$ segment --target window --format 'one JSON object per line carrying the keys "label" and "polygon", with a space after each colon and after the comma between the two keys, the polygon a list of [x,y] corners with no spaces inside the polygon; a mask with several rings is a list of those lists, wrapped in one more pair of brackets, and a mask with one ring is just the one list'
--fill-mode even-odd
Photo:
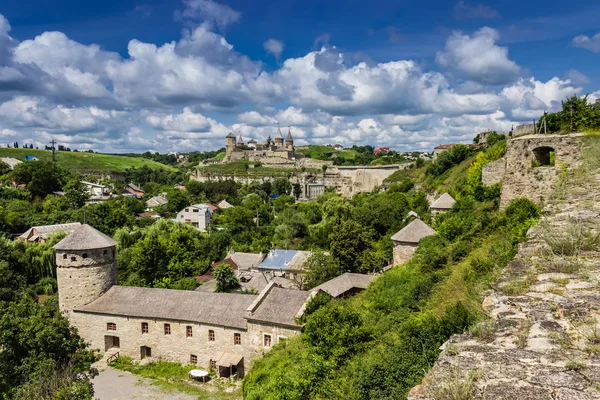
{"label": "window", "polygon": [[189,209],[187,208],[186,207],[185,212],[189,212]]}
{"label": "window", "polygon": [[193,354],[191,354],[190,357],[190,363],[196,365],[198,360],[197,361],[197,356]]}
{"label": "window", "polygon": [[186,329],[186,337],[188,337],[188,338],[193,336],[193,331],[192,326],[187,326]]}
{"label": "window", "polygon": [[197,213],[200,211],[197,209],[193,209],[192,212]]}
{"label": "window", "polygon": [[166,335],[170,335],[171,333],[171,328],[170,324],[164,324],[164,334]]}
{"label": "window", "polygon": [[272,339],[271,335],[264,334],[264,347],[271,347],[272,343]]}
{"label": "window", "polygon": [[144,322],[142,323],[141,324],[141,328],[142,334],[148,334],[149,332],[149,330],[148,323]]}
{"label": "window", "polygon": [[63,259],[66,260],[67,258],[67,254],[63,254]]}
{"label": "window", "polygon": [[241,334],[239,333],[234,333],[234,345],[241,345]]}
{"label": "window", "polygon": [[215,335],[214,330],[209,330],[208,333],[208,340],[212,342],[216,341],[215,340]]}
{"label": "window", "polygon": [[107,250],[105,250],[107,249],[103,250],[103,255],[107,255]]}
{"label": "window", "polygon": [[72,256],[71,258],[71,262],[75,262],[77,260],[76,257]]}
{"label": "window", "polygon": [[83,259],[85,259],[89,256],[88,255],[87,253],[83,253],[82,256]]}
{"label": "window", "polygon": [[532,167],[545,166],[555,166],[555,151],[552,147],[542,146],[544,147],[539,147],[533,150],[534,158],[535,158],[532,162]]}
{"label": "window", "polygon": [[209,365],[210,365],[210,369],[215,370],[216,370],[216,361],[215,361],[211,359]]}
{"label": "window", "polygon": [[111,322],[110,322],[108,323],[107,324],[107,330],[110,331],[116,331],[116,324]]}

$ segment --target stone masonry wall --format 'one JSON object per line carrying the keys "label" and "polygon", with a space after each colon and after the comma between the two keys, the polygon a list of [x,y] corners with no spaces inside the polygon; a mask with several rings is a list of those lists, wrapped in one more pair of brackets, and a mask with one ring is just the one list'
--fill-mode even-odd
{"label": "stone masonry wall", "polygon": [[503,178],[505,173],[505,164],[506,160],[502,157],[501,159],[485,164],[482,169],[482,181],[483,185],[489,186],[502,183]]}
{"label": "stone masonry wall", "polygon": [[402,244],[396,245],[395,243],[393,250],[393,265],[395,266],[403,264],[409,261],[412,257],[417,248],[418,247],[413,245],[407,244]]}
{"label": "stone masonry wall", "polygon": [[[159,359],[176,362],[183,364],[189,364],[191,354],[196,355],[198,360],[197,365],[208,370],[211,361],[216,358],[219,352],[227,352],[243,356],[243,371],[239,371],[241,375],[250,368],[250,364],[252,360],[271,348],[264,347],[264,334],[272,334],[272,345],[277,344],[281,338],[289,338],[298,334],[299,330],[294,330],[253,323],[249,323],[247,329],[240,329],[206,325],[192,322],[106,315],[87,313],[75,311],[70,316],[71,321],[77,328],[81,336],[89,343],[93,349],[99,349],[101,354],[107,351],[117,352],[135,359],[140,359],[142,345],[150,347],[152,352],[152,359]],[[118,336],[120,344],[119,348],[111,348],[112,344],[111,336]],[[234,345],[234,333],[239,333],[241,337],[241,345]],[[148,334],[143,334],[141,328],[142,321],[148,323]],[[192,337],[186,337],[186,326],[192,326]],[[108,322],[116,324],[116,331],[107,330]],[[165,335],[164,324],[170,324],[171,334]],[[215,341],[209,341],[209,330],[213,330],[215,335]]]}
{"label": "stone masonry wall", "polygon": [[57,268],[57,282],[59,289],[59,310],[69,313],[72,309],[89,303],[96,299],[106,292],[109,288],[117,283],[117,270],[113,250],[115,248],[108,248],[99,250],[76,252],[71,251],[68,253],[57,252],[56,256]]}
{"label": "stone masonry wall", "polygon": [[[583,134],[572,134],[570,135],[529,135],[510,140],[507,144],[507,151],[505,156],[506,164],[502,190],[500,207],[505,208],[511,200],[520,197],[525,197],[542,204],[546,202],[555,189],[560,174],[563,168],[571,169],[577,166],[581,151]],[[551,167],[533,167],[532,162],[535,158],[533,150],[542,147],[549,147],[555,149],[555,165]]]}

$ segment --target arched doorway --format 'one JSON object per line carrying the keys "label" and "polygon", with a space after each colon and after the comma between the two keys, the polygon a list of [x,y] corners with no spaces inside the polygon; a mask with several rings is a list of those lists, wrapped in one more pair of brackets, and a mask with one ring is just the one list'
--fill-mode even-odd
{"label": "arched doorway", "polygon": [[534,148],[533,152],[534,158],[532,161],[532,167],[555,166],[555,150],[551,147],[545,146]]}

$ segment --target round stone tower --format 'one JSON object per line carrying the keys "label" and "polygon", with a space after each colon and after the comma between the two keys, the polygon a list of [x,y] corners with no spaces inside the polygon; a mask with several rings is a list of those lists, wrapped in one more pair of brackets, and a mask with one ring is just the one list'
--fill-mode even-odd
{"label": "round stone tower", "polygon": [[109,288],[117,283],[116,250],[116,242],[108,236],[88,225],[84,224],[68,236],[54,246],[56,253],[57,277],[60,310],[64,313],[70,313],[73,309],[90,303],[104,294]]}
{"label": "round stone tower", "polygon": [[236,148],[236,137],[233,133],[229,133],[226,137],[226,155],[229,156]]}

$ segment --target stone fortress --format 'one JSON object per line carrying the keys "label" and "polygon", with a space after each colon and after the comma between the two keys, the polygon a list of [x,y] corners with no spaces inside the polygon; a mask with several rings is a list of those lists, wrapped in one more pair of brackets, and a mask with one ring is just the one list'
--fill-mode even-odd
{"label": "stone fortress", "polygon": [[302,326],[295,321],[304,313],[305,304],[316,292],[311,292],[280,288],[271,282],[257,295],[207,292],[117,286],[116,242],[85,223],[54,246],[56,255],[59,308],[70,320],[84,340],[107,357],[117,353],[137,359],[161,359],[215,370],[222,377],[243,376],[253,359],[277,344],[300,333]]}

